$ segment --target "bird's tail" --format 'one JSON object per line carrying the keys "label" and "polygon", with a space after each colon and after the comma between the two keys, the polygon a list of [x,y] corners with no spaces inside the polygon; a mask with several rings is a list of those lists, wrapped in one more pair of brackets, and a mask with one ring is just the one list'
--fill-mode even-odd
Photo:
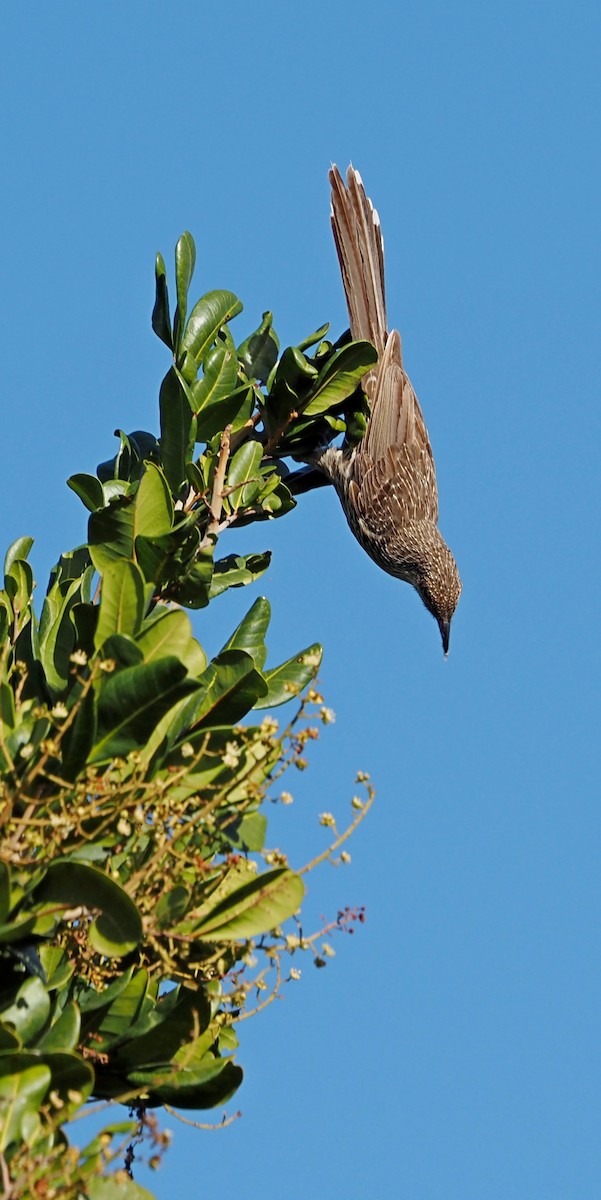
{"label": "bird's tail", "polygon": [[378,214],[366,194],[360,174],[350,165],[348,169],[346,186],[335,164],[329,172],[331,187],[331,218],[334,237],[341,269],[349,316],[351,333],[354,339],[365,339],[373,343],[380,356],[384,351],[387,335],[383,249],[383,240]]}

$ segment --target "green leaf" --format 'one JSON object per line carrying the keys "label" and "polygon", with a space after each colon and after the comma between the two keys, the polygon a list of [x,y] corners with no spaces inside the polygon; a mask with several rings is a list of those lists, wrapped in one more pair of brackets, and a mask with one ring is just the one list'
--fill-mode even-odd
{"label": "green leaf", "polygon": [[264,873],[231,894],[211,912],[205,915],[196,930],[196,935],[203,940],[212,942],[247,939],[269,931],[281,924],[299,909],[304,895],[304,885],[301,877],[287,868],[279,868]]}
{"label": "green leaf", "polygon": [[250,440],[243,443],[236,452],[231,461],[227,476],[228,499],[233,510],[249,505],[258,494],[263,482],[260,473],[260,469],[263,453],[263,447],[259,441]]}
{"label": "green leaf", "polygon": [[207,1055],[198,1066],[179,1067],[175,1070],[167,1068],[160,1072],[150,1070],[131,1072],[128,1077],[132,1083],[144,1087],[150,1094],[151,1103],[164,1105],[168,1103],[179,1108],[194,1110],[212,1108],[225,1103],[240,1086],[244,1075],[241,1068],[229,1060]]}
{"label": "green leaf", "polygon": [[279,340],[272,327],[272,312],[264,312],[261,326],[238,347],[238,357],[249,380],[254,378],[265,384],[276,363],[279,349]]}
{"label": "green leaf", "polygon": [[342,402],[352,394],[370,368],[377,362],[377,350],[367,341],[356,341],[344,346],[333,353],[321,370],[317,379],[311,390],[309,403],[303,406],[304,416],[312,416],[324,412],[333,406]]}
{"label": "green leaf", "polygon": [[96,698],[93,690],[89,690],[83,697],[77,700],[77,712],[71,724],[67,729],[61,740],[61,751],[64,777],[68,780],[74,780],[83,769],[96,739],[97,727]]}
{"label": "green leaf", "polygon": [[223,290],[207,292],[197,303],[191,313],[180,347],[180,357],[188,352],[199,366],[215,340],[220,329],[224,324],[242,311],[243,305],[233,293]]}
{"label": "green leaf", "polygon": [[310,348],[320,342],[328,331],[330,327],[330,323],[326,322],[325,324],[298,344],[297,349],[302,352]]}
{"label": "green leaf", "polygon": [[186,666],[171,655],[160,660],[126,668],[107,677],[100,691],[98,705],[98,736],[88,761],[94,764],[127,754],[144,745],[161,718],[177,701],[194,688],[186,679]]}
{"label": "green leaf", "polygon": [[259,698],[266,694],[268,687],[249,654],[237,649],[228,649],[223,651],[212,660],[199,682],[203,690],[196,705],[193,721],[195,726],[204,725],[234,724],[250,710]]}
{"label": "green leaf", "polygon": [[267,694],[256,703],[254,707],[262,709],[278,706],[295,697],[311,682],[320,666],[322,657],[322,647],[316,643],[306,649],[275,668],[264,673],[268,688]]}
{"label": "green leaf", "polygon": [[204,416],[208,410],[218,405],[235,391],[237,382],[237,361],[235,352],[221,342],[208,353],[204,362],[203,377],[192,385],[190,389],[192,407],[197,416]]}
{"label": "green leaf", "polygon": [[4,1153],[11,1144],[22,1141],[22,1126],[24,1118],[31,1113],[37,1116],[49,1086],[51,1077],[50,1069],[44,1064],[30,1065],[11,1074],[7,1064],[15,1060],[16,1067],[21,1056],[12,1055],[0,1061],[4,1069],[0,1081],[0,1111],[2,1118],[0,1125],[0,1152]]}
{"label": "green leaf", "polygon": [[154,910],[154,915],[159,929],[168,929],[186,913],[190,900],[190,891],[182,885],[177,885],[161,896]]}
{"label": "green leaf", "polygon": [[9,574],[12,563],[19,559],[26,560],[33,545],[34,541],[33,537],[23,536],[14,541],[9,547],[5,555],[4,568],[4,573]]}
{"label": "green leaf", "polygon": [[115,633],[133,636],[138,632],[142,621],[145,605],[144,579],[138,566],[131,560],[123,559],[109,564],[103,572],[99,616],[95,637],[95,649],[100,649],[108,637]]}
{"label": "green leaf", "polygon": [[112,998],[109,1006],[97,1028],[97,1049],[104,1051],[116,1041],[124,1041],[131,1033],[139,1017],[148,993],[149,985],[147,970],[139,969],[128,977],[126,985]]}
{"label": "green leaf", "polygon": [[5,575],[5,589],[10,599],[14,612],[20,614],[25,612],[31,600],[34,584],[32,568],[29,563],[22,559],[15,558],[11,563]]}
{"label": "green leaf", "polygon": [[67,952],[61,947],[48,944],[41,944],[38,950],[39,956],[45,976],[45,985],[50,990],[62,989],[73,974],[74,968],[68,957]]}
{"label": "green leaf", "polygon": [[161,433],[160,443],[163,468],[172,493],[178,496],[185,478],[185,464],[192,456],[196,431],[186,390],[181,375],[173,366],[162,381],[159,397]]}
{"label": "green leaf", "polygon": [[166,534],[172,529],[174,513],[173,503],[167,479],[160,467],[153,463],[146,462],[135,500],[135,518],[134,539],[139,535],[152,538]]}
{"label": "green leaf", "polygon": [[88,525],[88,543],[91,557],[96,570],[102,573],[110,563],[122,558],[132,558],[134,553],[134,508],[129,498],[123,497],[102,510],[91,514]]}
{"label": "green leaf", "polygon": [[37,1049],[52,1052],[61,1052],[75,1050],[79,1041],[81,1025],[81,1020],[78,1007],[74,1002],[70,1002],[59,1013],[56,1019],[44,1035],[37,1043]]}
{"label": "green leaf", "polygon": [[185,606],[195,609],[204,607],[208,604],[211,593],[211,584],[213,572],[213,546],[209,545],[199,552],[193,565],[187,569],[183,578],[178,579],[168,592],[170,598]]}
{"label": "green leaf", "polygon": [[269,601],[264,597],[259,597],[253,604],[234,632],[222,648],[222,652],[228,650],[242,650],[251,656],[258,670],[262,670],[265,662],[267,651],[265,644],[265,639],[271,616],[271,607]]}
{"label": "green leaf", "polygon": [[219,560],[214,564],[210,595],[211,599],[220,594],[231,587],[240,587],[252,583],[266,571],[271,561],[271,552],[267,551],[262,553],[240,556],[231,555]]}
{"label": "green leaf", "polygon": [[173,348],[168,293],[165,264],[161,254],[157,252],[155,264],[156,298],[151,321],[154,332],[172,351]]}
{"label": "green leaf", "polygon": [[30,977],[23,982],[18,991],[14,1003],[3,1009],[0,1014],[3,1023],[11,1023],[20,1039],[26,1044],[32,1042],[47,1022],[50,1009],[50,999],[45,987],[38,977]]}
{"label": "green leaf", "polygon": [[255,853],[259,852],[264,848],[267,828],[267,819],[263,813],[255,812],[246,814],[231,825],[227,827],[225,831],[233,846],[238,847],[246,852]]}
{"label": "green leaf", "polygon": [[190,621],[183,611],[172,611],[163,614],[144,629],[136,638],[136,643],[142,652],[146,663],[168,656],[174,656],[186,665],[189,674],[194,677],[201,675],[207,666],[206,655],[194,637]]}
{"label": "green leaf", "polygon": [[94,866],[65,859],[56,859],[50,865],[44,877],[33,893],[37,902],[66,906],[69,910],[82,906],[91,911],[101,910],[89,928],[89,942],[96,952],[107,957],[122,958],[136,948],[142,937],[142,922],[136,906],[121,886],[107,874]]}
{"label": "green leaf", "polygon": [[78,496],[89,511],[94,512],[104,506],[104,493],[102,484],[97,477],[89,474],[82,473],[78,473],[67,479],[67,484]]}
{"label": "green leaf", "polygon": [[179,349],[181,334],[185,327],[187,312],[187,304],[188,292],[194,270],[196,259],[196,252],[194,240],[191,234],[186,231],[178,240],[175,252],[175,267],[177,298],[177,306],[175,314],[173,338],[176,354]]}
{"label": "green leaf", "polygon": [[57,580],[50,589],[45,599],[41,615],[39,633],[39,655],[49,689],[54,694],[62,692],[67,685],[70,669],[70,656],[75,646],[75,627],[71,617],[71,611],[76,601],[80,599],[82,579],[74,579],[66,586]]}
{"label": "green leaf", "polygon": [[204,405],[197,418],[196,437],[197,442],[209,442],[227,426],[231,425],[233,433],[242,428],[250,418],[255,404],[255,393],[252,385],[242,385],[234,390],[229,396],[215,400],[213,398]]}
{"label": "green leaf", "polygon": [[[211,1021],[211,1008],[204,990],[200,988],[194,990],[181,986],[166,993],[151,1007],[145,1011],[128,1031],[128,1041],[119,1047],[119,1068],[129,1073],[137,1068],[166,1066],[169,1071],[173,1071],[173,1059],[182,1047],[189,1055],[191,1036],[195,1029],[204,1034]],[[209,1046],[213,1041],[215,1034],[211,1034],[208,1039]]]}

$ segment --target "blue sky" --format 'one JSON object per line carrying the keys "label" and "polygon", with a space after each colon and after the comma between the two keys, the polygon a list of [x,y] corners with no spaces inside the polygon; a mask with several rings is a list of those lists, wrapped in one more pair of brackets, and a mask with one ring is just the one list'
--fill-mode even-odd
{"label": "blue sky", "polygon": [[[328,220],[327,168],[353,160],[380,212],[385,235],[389,317],[402,333],[406,365],[425,412],[437,462],[443,531],[459,562],[465,586],[445,663],[436,626],[410,589],[379,572],[351,538],[334,494],[314,492],[283,522],[228,534],[228,550],[274,548],[274,562],[262,588],[273,604],[272,661],[319,638],[326,647],[321,686],[338,719],[315,748],[310,772],[291,781],[296,804],[275,820],[273,836],[299,866],[325,843],[316,815],[326,809],[347,815],[357,768],[372,772],[378,803],[353,841],[351,867],[311,877],[309,912],[331,914],[346,904],[365,904],[368,920],[323,972],[310,968],[263,1017],[242,1025],[243,1117],[227,1130],[203,1135],[168,1121],[176,1144],[152,1183],[160,1197],[240,1186],[265,1200],[397,1196],[413,1200],[562,1200],[597,1195],[599,1187],[599,852],[597,679],[599,671],[598,458],[599,201],[599,8],[591,3],[473,2],[252,4],[136,3],[18,5],[2,13],[1,55],[3,468],[0,477],[3,543],[33,533],[41,591],[51,562],[84,535],[85,514],[63,480],[113,454],[113,428],[157,428],[157,393],[168,355],[150,331],[155,250],[171,261],[177,235],[189,227],[197,240],[196,292],[231,287],[246,303],[236,325],[242,337],[270,307],[283,342],[298,340],[326,319],[340,332],[347,320]],[[214,652],[258,592],[249,589],[226,596],[195,621],[200,640]]]}

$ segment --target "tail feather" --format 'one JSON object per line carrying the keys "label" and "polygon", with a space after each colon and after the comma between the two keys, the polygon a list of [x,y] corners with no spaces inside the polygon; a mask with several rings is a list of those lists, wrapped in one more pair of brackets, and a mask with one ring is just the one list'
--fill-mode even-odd
{"label": "tail feather", "polygon": [[350,165],[348,169],[346,187],[337,167],[333,166],[329,173],[332,190],[332,227],[343,279],[352,336],[356,339],[366,339],[374,344],[380,356],[383,352],[387,338],[383,245],[383,239],[378,215],[365,192],[360,174]]}

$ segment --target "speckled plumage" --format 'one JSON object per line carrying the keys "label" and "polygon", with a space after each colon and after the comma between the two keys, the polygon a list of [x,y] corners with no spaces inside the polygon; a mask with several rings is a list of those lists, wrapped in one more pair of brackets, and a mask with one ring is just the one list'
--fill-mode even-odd
{"label": "speckled plumage", "polygon": [[341,269],[353,339],[369,339],[378,350],[379,360],[362,382],[371,410],[364,440],[351,451],[330,447],[315,456],[314,462],[335,486],[352,532],[371,558],[389,574],[411,583],[439,624],[445,655],[448,651],[450,623],[462,589],[456,563],[438,528],[438,497],[434,461],[423,414],[403,365],[400,335],[397,331],[387,332],[382,235],[378,216],[367,196],[358,172],[349,166],[346,187],[336,166],[329,173],[332,187],[332,226]]}

